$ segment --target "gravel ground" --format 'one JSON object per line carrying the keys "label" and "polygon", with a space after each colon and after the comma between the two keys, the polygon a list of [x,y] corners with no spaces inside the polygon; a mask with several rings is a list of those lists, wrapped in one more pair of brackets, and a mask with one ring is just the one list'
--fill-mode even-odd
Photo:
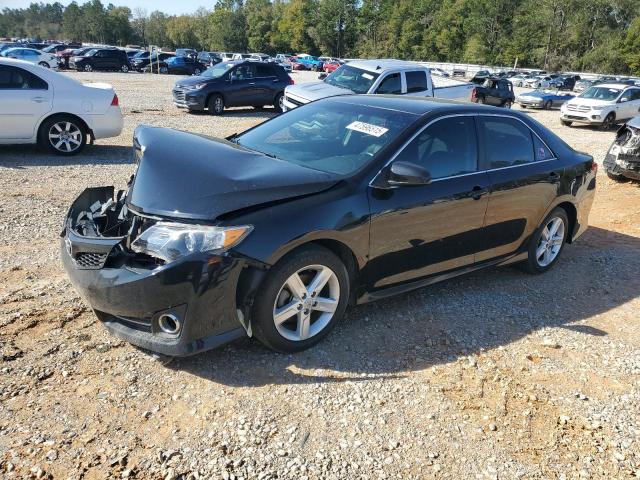
{"label": "gravel ground", "polygon": [[[143,122],[217,136],[227,135],[268,119],[273,112],[235,109],[220,117],[187,114],[171,106],[170,89],[176,77],[97,73],[72,75],[78,79],[113,83],[125,111],[125,128],[121,137],[99,141],[79,156],[64,160],[31,147],[0,147],[0,354],[0,478],[112,478],[195,479],[350,478],[551,479],[640,477],[640,191],[637,183],[614,184],[601,173],[589,231],[575,244],[567,247],[557,267],[543,276],[528,276],[513,268],[490,269],[387,300],[350,309],[341,325],[317,348],[297,355],[276,355],[248,338],[189,359],[157,359],[107,334],[68,283],[57,257],[59,225],[69,204],[84,187],[108,184],[123,185],[132,171],[129,148],[134,127]],[[614,133],[560,126],[557,111],[527,111],[575,147],[602,159]],[[310,74],[294,73],[297,82],[314,78]]]}

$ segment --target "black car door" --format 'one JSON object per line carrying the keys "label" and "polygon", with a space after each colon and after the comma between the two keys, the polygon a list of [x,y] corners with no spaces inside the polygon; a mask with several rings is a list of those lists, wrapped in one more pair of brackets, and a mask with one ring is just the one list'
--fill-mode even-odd
{"label": "black car door", "polygon": [[483,250],[481,244],[489,183],[487,173],[478,170],[479,155],[474,115],[460,115],[435,120],[413,139],[391,162],[402,161],[419,164],[428,170],[432,178],[431,184],[418,186],[399,186],[387,189],[369,187],[371,215],[370,240],[370,257],[365,278],[370,290],[391,286],[445,271],[472,265],[477,251]]}
{"label": "black car door", "polygon": [[93,63],[92,67],[97,70],[105,69],[106,61],[106,57],[105,59],[106,52],[103,50],[98,50],[92,58],[92,63]]}
{"label": "black car door", "polygon": [[524,122],[514,117],[498,115],[481,115],[478,119],[480,129],[481,165],[487,171],[491,185],[485,222],[485,249],[476,256],[477,262],[510,254],[516,251],[537,227],[547,209],[558,195],[559,185],[564,171],[550,149]]}

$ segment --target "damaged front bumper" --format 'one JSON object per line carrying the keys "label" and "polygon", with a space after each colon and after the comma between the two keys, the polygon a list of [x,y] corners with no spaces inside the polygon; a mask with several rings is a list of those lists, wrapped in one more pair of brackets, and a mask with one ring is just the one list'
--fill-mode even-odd
{"label": "damaged front bumper", "polygon": [[607,173],[615,177],[623,177],[635,180],[640,180],[640,129],[627,124],[618,130],[616,137],[605,157],[603,165]]}
{"label": "damaged front bumper", "polygon": [[210,349],[245,335],[246,331],[240,322],[236,304],[236,295],[239,277],[247,261],[231,254],[216,255],[205,253],[193,254],[166,264],[150,257],[135,253],[129,248],[131,242],[149,222],[154,223],[155,219],[141,216],[127,209],[122,191],[114,198],[113,187],[88,188],[76,199],[69,210],[61,236],[61,256],[64,267],[74,285],[107,329],[115,335],[140,347],[170,356],[184,356]]}

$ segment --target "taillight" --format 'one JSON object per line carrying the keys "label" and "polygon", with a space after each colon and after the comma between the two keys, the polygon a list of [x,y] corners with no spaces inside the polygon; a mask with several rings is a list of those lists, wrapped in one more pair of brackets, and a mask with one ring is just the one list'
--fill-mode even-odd
{"label": "taillight", "polygon": [[476,99],[477,95],[477,91],[476,88],[473,88],[471,95],[471,99],[472,101]]}
{"label": "taillight", "polygon": [[111,103],[111,106],[119,106],[119,100],[117,94],[114,94],[114,96]]}
{"label": "taillight", "polygon": [[591,170],[594,174],[597,174],[598,169],[598,165],[596,161],[592,161]]}
{"label": "taillight", "polygon": [[294,85],[295,83],[295,81],[291,78],[289,78],[289,80],[288,84],[290,85]]}

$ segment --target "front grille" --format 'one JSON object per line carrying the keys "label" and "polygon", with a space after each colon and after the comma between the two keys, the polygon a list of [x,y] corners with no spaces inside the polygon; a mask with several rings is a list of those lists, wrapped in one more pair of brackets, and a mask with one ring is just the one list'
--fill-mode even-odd
{"label": "front grille", "polygon": [[588,112],[592,109],[588,106],[569,104],[567,104],[566,109],[572,111],[584,112]]}
{"label": "front grille", "polygon": [[185,92],[181,90],[175,90],[174,89],[173,94],[174,101],[179,102],[181,102],[180,103],[185,101]]}
{"label": "front grille", "polygon": [[99,269],[103,267],[108,255],[109,254],[104,253],[84,252],[76,254],[75,260],[76,264],[79,268],[90,269]]}
{"label": "front grille", "polygon": [[287,101],[297,106],[301,106],[305,104],[304,103],[297,100],[293,99],[290,97],[287,96],[285,97]]}

